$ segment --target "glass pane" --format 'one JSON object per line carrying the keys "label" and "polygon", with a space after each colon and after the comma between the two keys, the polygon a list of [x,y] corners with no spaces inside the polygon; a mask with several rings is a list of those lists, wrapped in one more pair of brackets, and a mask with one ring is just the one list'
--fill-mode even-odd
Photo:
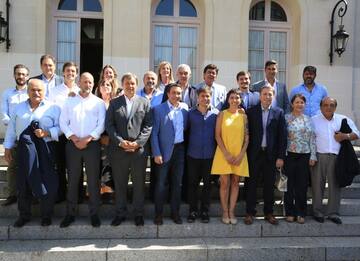
{"label": "glass pane", "polygon": [[286,70],[286,52],[282,52],[270,51],[270,59],[272,60],[276,60],[278,63],[278,69],[281,70]]}
{"label": "glass pane", "polygon": [[197,13],[196,9],[192,3],[190,2],[192,1],[184,0],[180,0],[180,16],[195,17],[197,17]]}
{"label": "glass pane", "polygon": [[264,49],[264,32],[262,31],[249,31],[249,49]]}
{"label": "glass pane", "polygon": [[255,83],[259,81],[262,81],[264,78],[264,73],[263,69],[259,70],[253,70],[249,69],[249,71],[251,75],[251,83]]}
{"label": "glass pane", "polygon": [[285,12],[281,6],[275,2],[272,1],[271,4],[271,21],[280,21],[285,22],[287,21],[287,17]]}
{"label": "glass pane", "polygon": [[287,45],[287,41],[286,32],[270,32],[270,49],[273,50],[281,50],[286,51]]}
{"label": "glass pane", "polygon": [[248,63],[249,69],[261,69],[262,71],[264,64],[264,51],[253,51],[249,50],[249,65]]}
{"label": "glass pane", "polygon": [[173,0],[161,0],[156,9],[155,14],[155,15],[159,15],[172,16],[174,15],[174,4]]}
{"label": "glass pane", "polygon": [[154,68],[156,69],[158,64],[162,61],[166,60],[172,63],[173,45],[173,30],[172,26],[155,26],[154,33]]}
{"label": "glass pane", "polygon": [[248,64],[249,70],[252,76],[250,80],[254,83],[263,79],[264,51],[264,31],[260,31],[250,30],[249,33],[249,43]]}
{"label": "glass pane", "polygon": [[61,75],[62,65],[67,61],[75,61],[76,59],[76,22],[74,21],[61,21],[59,20],[57,24],[57,74]]}
{"label": "glass pane", "polygon": [[180,27],[179,30],[179,64],[188,64],[190,67],[193,73],[192,74],[191,82],[193,85],[196,81],[196,77],[195,79],[196,74],[197,64],[197,47],[198,43],[197,32],[197,28],[191,27]]}
{"label": "glass pane", "polygon": [[286,72],[284,71],[279,71],[277,75],[277,77],[279,81],[280,82],[285,83],[286,81]]}
{"label": "glass pane", "polygon": [[61,0],[58,5],[58,10],[67,10],[76,11],[77,9],[77,0]]}
{"label": "glass pane", "polygon": [[85,11],[102,12],[102,8],[100,3],[99,0],[84,0],[83,5],[83,10]]}
{"label": "glass pane", "polygon": [[264,21],[265,15],[265,1],[261,1],[253,6],[250,10],[249,15],[249,20],[259,20]]}

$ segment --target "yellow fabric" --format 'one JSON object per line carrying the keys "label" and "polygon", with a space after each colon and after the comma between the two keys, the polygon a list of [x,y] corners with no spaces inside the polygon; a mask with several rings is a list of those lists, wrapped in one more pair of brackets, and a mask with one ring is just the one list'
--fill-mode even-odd
{"label": "yellow fabric", "polygon": [[[232,114],[226,110],[223,111],[223,115],[221,127],[221,134],[224,145],[227,150],[233,156],[237,156],[240,152],[244,141],[245,135],[245,127],[244,114],[238,113]],[[211,174],[215,175],[234,174],[240,176],[248,177],[249,175],[247,156],[246,152],[239,166],[234,165],[230,165],[226,160],[218,145],[217,145],[212,167]]]}

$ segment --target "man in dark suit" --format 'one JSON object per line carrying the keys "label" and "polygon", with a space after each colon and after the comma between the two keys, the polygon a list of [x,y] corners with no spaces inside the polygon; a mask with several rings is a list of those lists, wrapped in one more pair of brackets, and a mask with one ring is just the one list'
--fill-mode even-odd
{"label": "man in dark suit", "polygon": [[262,176],[264,181],[263,188],[264,210],[265,220],[274,225],[278,224],[277,220],[273,215],[274,193],[275,173],[275,169],[283,167],[286,148],[286,128],[283,110],[277,107],[272,106],[272,102],[274,95],[274,89],[268,85],[264,85],[260,91],[260,104],[248,109],[247,114],[248,118],[249,132],[250,137],[247,152],[249,164],[250,177],[246,179],[246,185],[247,189],[246,194],[246,216],[243,222],[248,225],[252,224],[256,211],[256,192],[258,179]]}
{"label": "man in dark suit", "polygon": [[53,88],[58,85],[62,84],[63,82],[63,78],[55,74],[56,66],[56,59],[52,55],[46,54],[41,56],[40,60],[40,64],[42,72],[42,74],[41,74],[31,78],[33,78],[42,80],[45,86],[45,98],[49,97],[49,90]]}
{"label": "man in dark suit", "polygon": [[275,98],[273,99],[272,106],[275,106],[280,108],[286,113],[290,111],[290,105],[285,83],[283,83],[279,82],[276,78],[276,74],[278,73],[278,65],[277,61],[273,60],[270,60],[265,63],[265,79],[261,81],[257,82],[252,85],[252,90],[255,91],[260,92],[261,87],[262,87],[267,84],[273,87],[275,92]]}
{"label": "man in dark suit", "polygon": [[155,215],[154,223],[157,225],[163,225],[163,220],[162,216],[163,212],[163,205],[165,200],[165,192],[167,176],[170,171],[171,197],[171,217],[176,224],[181,224],[182,222],[179,211],[181,200],[181,187],[185,161],[184,132],[187,126],[188,110],[187,104],[180,102],[182,89],[179,84],[175,83],[170,85],[167,94],[169,99],[153,109],[153,131],[151,137],[151,147],[156,165],[155,207]]}
{"label": "man in dark suit", "polygon": [[146,167],[146,155],[144,152],[144,147],[151,134],[152,126],[150,107],[150,102],[145,98],[136,95],[136,90],[138,83],[137,77],[131,73],[125,73],[121,80],[124,95],[112,100],[108,109],[106,116],[106,130],[109,135],[111,141],[110,146],[110,157],[115,188],[116,204],[116,215],[111,224],[113,226],[118,226],[126,219],[127,188],[130,171],[133,183],[133,203],[135,218],[135,226],[144,226],[143,214],[144,202],[145,169]]}

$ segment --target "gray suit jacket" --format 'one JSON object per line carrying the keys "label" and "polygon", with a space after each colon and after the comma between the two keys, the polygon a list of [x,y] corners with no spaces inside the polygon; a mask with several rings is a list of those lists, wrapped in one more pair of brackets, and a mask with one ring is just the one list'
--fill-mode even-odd
{"label": "gray suit jacket", "polygon": [[137,95],[136,94],[130,115],[127,115],[127,108],[125,97],[121,96],[112,100],[106,114],[105,127],[110,139],[110,144],[112,148],[117,148],[124,153],[126,153],[123,149],[119,147],[119,143],[124,140],[135,141],[140,145],[140,151],[142,151],[150,136],[152,128],[152,119],[150,109],[150,104],[148,100]]}
{"label": "gray suit jacket", "polygon": [[[280,107],[286,113],[288,113],[290,111],[290,107],[289,100],[286,88],[286,83],[276,82],[277,86],[277,90],[276,99],[277,107]],[[253,90],[251,91],[256,91],[260,93],[260,89],[265,85],[265,80],[263,80],[253,84],[251,88]]]}

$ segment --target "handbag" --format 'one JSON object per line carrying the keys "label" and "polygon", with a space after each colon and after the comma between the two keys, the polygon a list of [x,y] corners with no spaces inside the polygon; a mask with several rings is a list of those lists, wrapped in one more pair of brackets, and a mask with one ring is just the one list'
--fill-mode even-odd
{"label": "handbag", "polygon": [[276,178],[275,185],[277,189],[281,192],[287,192],[287,182],[288,178],[282,171],[282,169],[278,169],[276,176]]}

